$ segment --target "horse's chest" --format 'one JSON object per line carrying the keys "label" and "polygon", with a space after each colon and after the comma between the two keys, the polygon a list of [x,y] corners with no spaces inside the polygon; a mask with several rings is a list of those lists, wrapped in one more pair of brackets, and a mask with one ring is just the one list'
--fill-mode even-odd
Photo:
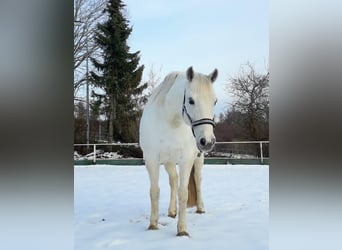
{"label": "horse's chest", "polygon": [[159,147],[159,157],[161,162],[173,161],[175,160],[178,162],[185,157],[187,157],[194,154],[195,148],[196,148],[193,141],[191,140],[185,140],[181,138],[177,137],[172,137],[174,138],[165,138],[161,140],[158,149]]}
{"label": "horse's chest", "polygon": [[183,156],[184,152],[180,149],[168,148],[170,149],[165,148],[161,148],[159,155],[159,158],[160,162],[165,162],[174,161],[178,162]]}

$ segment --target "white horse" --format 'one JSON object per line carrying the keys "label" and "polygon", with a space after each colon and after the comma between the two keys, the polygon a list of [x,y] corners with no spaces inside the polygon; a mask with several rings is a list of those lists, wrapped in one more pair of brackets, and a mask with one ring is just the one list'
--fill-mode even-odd
{"label": "white horse", "polygon": [[149,230],[158,229],[159,197],[160,191],[158,181],[160,164],[164,164],[165,168],[169,175],[169,181],[171,189],[171,197],[168,212],[168,216],[175,218],[177,214],[177,199],[178,177],[175,164],[179,164],[179,171],[180,179],[178,193],[179,214],[177,228],[177,236],[189,236],[186,227],[186,208],[197,205],[197,213],[204,213],[201,191],[201,170],[203,166],[204,158],[203,153],[212,150],[216,140],[213,132],[214,124],[214,106],[217,100],[214,92],[212,83],[216,80],[218,73],[216,68],[211,74],[207,75],[194,72],[190,66],[185,73],[177,72],[170,73],[154,91],[144,109],[140,124],[140,145],[143,151],[144,158],[150,181],[151,212]]}

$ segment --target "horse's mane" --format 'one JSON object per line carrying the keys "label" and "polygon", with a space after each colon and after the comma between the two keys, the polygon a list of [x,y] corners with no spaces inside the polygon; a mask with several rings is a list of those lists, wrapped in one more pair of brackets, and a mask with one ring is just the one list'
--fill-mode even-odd
{"label": "horse's mane", "polygon": [[[183,72],[172,72],[165,77],[162,83],[159,84],[153,92],[150,98],[151,102],[152,103],[157,102],[158,105],[163,106],[165,102],[165,99],[170,90],[173,86],[175,82],[178,77],[185,77],[185,73]],[[211,86],[211,83],[208,77],[209,76],[204,75],[200,73],[197,73],[193,76],[197,83],[196,85],[191,85],[193,86],[193,90],[199,92],[208,93],[209,86]]]}
{"label": "horse's mane", "polygon": [[162,83],[160,83],[154,91],[151,96],[151,99],[152,103],[157,102],[158,105],[164,105],[165,99],[165,98],[170,90],[174,84],[176,79],[181,73],[179,72],[172,72],[165,77]]}

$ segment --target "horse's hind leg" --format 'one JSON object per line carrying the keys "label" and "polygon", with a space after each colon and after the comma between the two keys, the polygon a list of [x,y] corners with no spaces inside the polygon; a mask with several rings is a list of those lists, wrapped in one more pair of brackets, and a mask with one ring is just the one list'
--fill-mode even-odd
{"label": "horse's hind leg", "polygon": [[201,156],[196,158],[194,162],[195,174],[194,174],[196,186],[197,196],[197,209],[196,213],[205,213],[204,207],[203,204],[201,188],[202,176],[202,170],[204,162],[204,157],[202,152]]}
{"label": "horse's hind leg", "polygon": [[171,191],[169,208],[168,211],[168,216],[174,218],[176,217],[177,213],[177,197],[178,181],[178,177],[176,168],[176,164],[169,162],[165,164],[165,168],[169,176],[169,182]]}
{"label": "horse's hind leg", "polygon": [[157,162],[153,161],[146,162],[146,167],[149,174],[150,182],[150,191],[151,207],[150,224],[148,228],[148,230],[154,230],[158,229],[159,207],[159,197],[160,191],[158,181],[159,183],[159,165]]}

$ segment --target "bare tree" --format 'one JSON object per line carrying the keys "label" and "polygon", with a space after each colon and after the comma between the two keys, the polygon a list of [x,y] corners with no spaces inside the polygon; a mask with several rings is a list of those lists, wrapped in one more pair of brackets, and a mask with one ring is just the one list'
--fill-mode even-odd
{"label": "bare tree", "polygon": [[154,67],[154,65],[152,65],[148,75],[148,79],[147,84],[148,85],[147,90],[148,91],[147,96],[150,96],[153,90],[161,80],[161,78],[160,74],[162,70],[162,66],[161,65],[157,71]]}
{"label": "bare tree", "polygon": [[81,86],[85,83],[86,79],[86,62],[88,58],[92,57],[96,57],[96,53],[100,53],[98,46],[94,42],[94,30],[97,24],[100,20],[104,18],[103,10],[105,6],[106,2],[105,0],[74,0],[74,97],[76,96],[77,92]]}
{"label": "bare tree", "polygon": [[144,84],[147,84],[147,88],[140,94],[142,95],[137,96],[137,105],[140,109],[144,109],[143,108],[146,103],[148,99],[151,95],[156,86],[161,82],[161,76],[162,66],[161,66],[157,69],[155,69],[154,65],[151,65],[151,67],[148,74],[148,78],[147,81],[143,81]]}
{"label": "bare tree", "polygon": [[231,104],[231,109],[235,112],[239,112],[244,117],[242,126],[244,127],[247,132],[250,139],[263,139],[268,138],[268,129],[269,107],[269,73],[263,74],[257,73],[252,65],[248,61],[244,66],[243,64],[237,77],[233,77],[229,79],[226,90],[236,98],[235,102]]}

